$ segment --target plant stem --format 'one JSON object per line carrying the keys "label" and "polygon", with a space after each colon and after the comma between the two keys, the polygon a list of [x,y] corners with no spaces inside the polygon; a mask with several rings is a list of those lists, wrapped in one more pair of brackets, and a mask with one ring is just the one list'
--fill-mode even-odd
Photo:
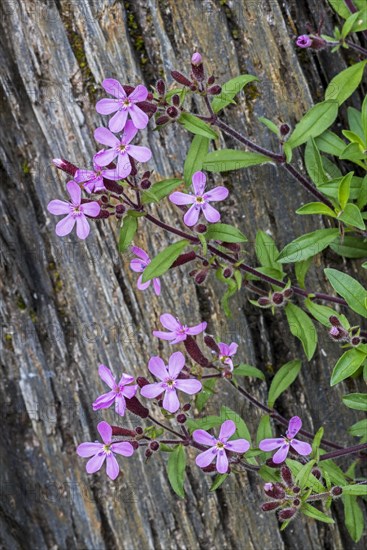
{"label": "plant stem", "polygon": [[186,439],[183,435],[167,426],[163,424],[156,419],[150,414],[149,413],[148,417],[151,421],[165,430],[170,432],[181,439]]}
{"label": "plant stem", "polygon": [[367,443],[363,443],[365,444],[361,444],[334,451],[325,454],[321,456],[320,457],[320,461],[325,460],[337,458],[343,456],[345,456],[356,453],[360,451],[367,450]]}

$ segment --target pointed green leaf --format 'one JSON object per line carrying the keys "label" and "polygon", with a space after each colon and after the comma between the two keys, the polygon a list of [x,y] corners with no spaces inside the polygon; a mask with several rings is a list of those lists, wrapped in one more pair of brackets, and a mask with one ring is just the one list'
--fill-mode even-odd
{"label": "pointed green leaf", "polygon": [[170,245],[159,253],[156,257],[152,259],[148,266],[146,268],[143,273],[142,280],[143,283],[160,276],[166,272],[180,255],[190,242],[184,239]]}
{"label": "pointed green leaf", "polygon": [[[367,411],[367,394],[365,393],[356,393],[352,394],[348,394],[343,396],[343,403],[348,407],[352,409],[358,410]],[[367,490],[367,485],[366,488]]]}
{"label": "pointed green leaf", "polygon": [[341,356],[334,367],[330,383],[331,387],[337,384],[343,380],[353,375],[359,368],[363,364],[366,359],[366,354],[362,352],[355,348],[347,351]]}
{"label": "pointed green leaf", "polygon": [[125,252],[129,247],[135,235],[138,228],[138,218],[126,215],[123,219],[122,226],[120,230],[119,243],[118,247],[120,252]]}
{"label": "pointed green leaf", "polygon": [[351,226],[356,227],[363,230],[365,229],[365,224],[360,211],[356,205],[352,203],[347,203],[343,211],[338,215],[338,219]]}
{"label": "pointed green leaf", "polygon": [[319,253],[327,247],[330,243],[334,241],[339,234],[339,230],[337,228],[333,229],[322,229],[301,236],[284,247],[277,260],[282,263],[290,263],[302,261]]}
{"label": "pointed green leaf", "polygon": [[170,453],[167,466],[168,470],[168,477],[173,490],[181,498],[185,498],[185,493],[183,488],[185,475],[186,463],[186,454],[183,445],[177,445],[172,453]]}
{"label": "pointed green leaf", "polygon": [[178,122],[183,125],[185,129],[194,134],[200,135],[209,139],[216,139],[218,136],[216,132],[211,128],[211,126],[206,123],[202,120],[195,116],[189,113],[182,113],[179,117]]}
{"label": "pointed green leaf", "polygon": [[297,124],[295,128],[287,142],[287,146],[293,148],[300,146],[312,137],[316,137],[323,133],[328,128],[332,125],[336,118],[338,113],[338,102],[332,99],[320,103],[311,108]]}
{"label": "pointed green leaf", "polygon": [[361,538],[363,534],[364,530],[364,518],[363,513],[357,501],[356,497],[348,495],[342,495],[342,499],[344,507],[345,520],[345,524],[347,528],[350,535],[354,542],[358,542]]}
{"label": "pointed green leaf", "polygon": [[168,179],[155,183],[150,189],[143,192],[142,195],[142,204],[156,203],[163,199],[184,182],[179,179]]}
{"label": "pointed green leaf", "polygon": [[339,242],[335,242],[331,243],[330,247],[333,251],[342,256],[348,258],[367,258],[367,241],[366,239],[348,236],[346,236]]}
{"label": "pointed green leaf", "polygon": [[333,210],[323,203],[319,202],[312,202],[307,204],[306,204],[296,210],[296,213],[300,215],[308,215],[313,214],[324,215],[336,218],[336,214]]}
{"label": "pointed green leaf", "polygon": [[302,363],[298,360],[293,360],[283,365],[275,375],[273,379],[269,389],[268,400],[268,406],[273,407],[275,402],[278,398],[294,381],[297,377],[300,371]]}
{"label": "pointed green leaf", "polygon": [[222,109],[233,102],[234,97],[249,83],[255,81],[260,81],[257,77],[250,75],[239,75],[222,85],[222,89],[219,95],[214,97],[211,103],[213,111],[217,113]]}
{"label": "pointed green leaf", "polygon": [[239,169],[262,164],[273,161],[271,159],[263,155],[256,153],[238,150],[224,149],[208,153],[208,154],[203,164],[203,168],[211,172],[222,172]]}
{"label": "pointed green leaf", "polygon": [[332,268],[326,268],[324,271],[330,283],[336,292],[345,299],[348,304],[354,311],[367,318],[367,310],[365,304],[365,300],[367,296],[367,292],[360,283],[353,278],[351,276]]}
{"label": "pointed green leaf", "polygon": [[346,99],[351,96],[358,87],[362,79],[365,66],[367,61],[361,61],[342,71],[335,76],[330,82],[326,89],[325,96],[325,100],[336,100],[340,106]]}
{"label": "pointed green leaf", "polygon": [[209,492],[213,492],[219,488],[224,482],[227,478],[229,474],[217,474],[209,490],[211,491]]}
{"label": "pointed green leaf", "polygon": [[236,376],[242,376],[258,378],[262,380],[265,380],[265,376],[263,372],[259,369],[250,365],[246,364],[241,364],[233,370],[233,375]]}
{"label": "pointed green leaf", "polygon": [[292,303],[288,303],[285,308],[287,318],[291,333],[301,341],[303,348],[308,360],[309,360],[313,357],[317,344],[317,333],[314,324],[308,315],[299,307]]}
{"label": "pointed green leaf", "polygon": [[326,523],[331,524],[335,523],[333,519],[313,506],[307,503],[303,503],[301,508],[301,512],[307,516],[322,522]]}
{"label": "pointed green leaf", "polygon": [[184,165],[184,179],[187,186],[192,185],[192,177],[194,173],[202,169],[204,160],[207,156],[209,144],[209,138],[198,135],[196,135],[193,140],[188,151]]}
{"label": "pointed green leaf", "polygon": [[228,243],[234,243],[247,242],[247,239],[243,233],[239,230],[231,225],[227,224],[219,223],[213,223],[215,224],[210,224],[205,234],[206,240],[216,240]]}

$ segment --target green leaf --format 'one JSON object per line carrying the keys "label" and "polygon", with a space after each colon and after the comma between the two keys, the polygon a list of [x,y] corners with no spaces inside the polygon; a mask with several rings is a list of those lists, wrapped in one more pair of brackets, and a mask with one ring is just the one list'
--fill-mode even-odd
{"label": "green leaf", "polygon": [[342,256],[348,258],[363,258],[367,257],[367,241],[364,239],[349,236],[345,236],[343,240],[339,243],[335,242],[331,243],[330,247],[333,251]]}
{"label": "green leaf", "polygon": [[226,149],[220,150],[208,153],[208,154],[203,164],[204,169],[211,172],[222,172],[239,169],[271,162],[271,159],[263,155],[256,153],[238,150]]}
{"label": "green leaf", "polygon": [[365,224],[360,211],[356,205],[352,203],[348,203],[345,207],[343,211],[338,215],[338,219],[351,226],[356,227],[363,230],[365,229]]}
{"label": "green leaf", "polygon": [[329,3],[336,13],[343,18],[346,19],[349,17],[351,13],[346,4],[343,0],[328,0]]}
{"label": "green leaf", "polygon": [[192,181],[192,177],[194,173],[202,169],[204,160],[207,156],[209,144],[209,138],[204,137],[199,135],[196,135],[193,140],[188,151],[184,165],[184,179],[187,186],[191,185]]}
{"label": "green leaf", "polygon": [[[295,484],[299,486],[302,490],[303,489],[310,486],[309,479],[311,472],[312,469],[316,463],[316,460],[313,459],[308,462],[302,466],[297,475],[295,480]],[[311,482],[311,487],[312,485],[312,480]]]}
{"label": "green leaf", "polygon": [[299,307],[292,303],[288,303],[285,308],[287,318],[291,333],[301,341],[303,348],[308,360],[311,360],[314,354],[317,344],[317,333],[314,324],[308,315]]}
{"label": "green leaf", "polygon": [[366,318],[367,318],[367,310],[365,305],[365,301],[367,296],[367,292],[360,283],[350,276],[344,273],[331,268],[326,268],[324,271],[330,283],[336,292],[345,299],[349,306],[356,312]]}
{"label": "green leaf", "polygon": [[[313,487],[311,488],[318,493],[322,493],[325,492],[325,488],[321,482],[312,474],[311,473],[309,474],[308,483],[309,487]],[[303,467],[301,463],[295,460],[287,458],[286,461],[287,466],[290,468],[292,473],[294,477],[298,477],[297,476],[302,469],[302,467]]]}
{"label": "green leaf", "polygon": [[296,213],[300,215],[305,215],[316,214],[329,216],[335,218],[336,218],[336,214],[333,210],[323,203],[319,202],[313,202],[306,204],[296,210]]}
{"label": "green leaf", "polygon": [[258,120],[263,124],[271,131],[276,135],[279,137],[280,137],[280,131],[278,125],[275,124],[275,123],[268,119],[264,117],[258,117]]}
{"label": "green leaf", "polygon": [[280,476],[279,471],[275,469],[265,465],[263,465],[258,472],[262,479],[266,482],[270,482],[275,483],[280,482]]}
{"label": "green leaf", "polygon": [[361,117],[361,124],[363,137],[364,137],[367,143],[367,95],[366,95],[362,104]]}
{"label": "green leaf", "polygon": [[315,139],[315,141],[320,151],[339,157],[345,147],[345,142],[336,134],[331,131],[327,130]]}
{"label": "green leaf", "polygon": [[138,228],[138,219],[134,217],[126,215],[123,219],[122,226],[120,230],[119,241],[118,248],[121,253],[125,252],[129,247],[135,235]]}
{"label": "green leaf", "polygon": [[142,195],[142,204],[156,203],[163,199],[173,191],[184,181],[180,179],[168,179],[155,183],[150,189],[143,192]]}
{"label": "green leaf", "polygon": [[343,177],[342,178],[339,184],[338,195],[338,200],[341,208],[344,209],[349,199],[350,195],[350,187],[352,179],[354,172],[349,172],[348,174]]}
{"label": "green leaf", "polygon": [[363,142],[365,138],[363,130],[362,121],[362,113],[353,107],[348,107],[347,112],[348,118],[348,122],[350,129],[353,133],[357,134]]}
{"label": "green leaf", "polygon": [[360,191],[358,196],[357,205],[360,210],[363,210],[364,206],[366,206],[367,202],[367,175],[363,178]]}
{"label": "green leaf", "polygon": [[312,257],[308,258],[308,259],[298,262],[295,263],[295,273],[297,281],[301,288],[305,289],[305,278],[312,263]]}
{"label": "green leaf", "polygon": [[365,437],[367,433],[367,419],[363,419],[354,424],[348,429],[348,433],[353,436],[356,437]]}
{"label": "green leaf", "polygon": [[218,489],[223,483],[227,478],[229,474],[217,474],[209,490],[212,492]]}
{"label": "green leaf", "polygon": [[344,507],[345,520],[345,524],[347,528],[350,535],[354,542],[358,542],[361,538],[363,534],[364,530],[364,518],[363,513],[357,501],[357,498],[349,495],[342,495],[342,499]]}
{"label": "green leaf", "polygon": [[336,118],[338,113],[338,102],[332,99],[317,104],[309,110],[297,124],[295,128],[287,142],[288,147],[294,148],[300,146],[312,137],[316,137],[323,133],[328,128],[332,125]]}
{"label": "green leaf", "polygon": [[322,159],[315,140],[312,138],[309,139],[306,145],[304,158],[307,171],[309,176],[316,186],[322,183],[328,179],[323,165]]}
{"label": "green leaf", "polygon": [[270,415],[265,415],[261,417],[257,431],[256,438],[256,444],[258,445],[261,440],[265,439],[272,438],[273,434],[270,419]]}
{"label": "green leaf", "polygon": [[303,503],[301,508],[301,512],[305,515],[312,518],[325,523],[331,524],[335,523],[333,519],[313,506],[307,503]]}
{"label": "green leaf", "polygon": [[187,428],[191,434],[194,430],[198,429],[202,429],[206,431],[216,427],[220,426],[223,421],[219,416],[210,415],[205,417],[192,419],[188,419],[186,424]]}
{"label": "green leaf", "polygon": [[323,325],[327,327],[331,326],[329,319],[331,315],[335,316],[341,320],[341,317],[343,317],[331,308],[327,306],[321,305],[313,301],[309,298],[306,298],[304,303],[306,307],[313,317]]}
{"label": "green leaf", "polygon": [[365,484],[354,484],[352,485],[342,486],[343,491],[343,495],[360,496],[367,496],[367,485]]}
{"label": "green leaf", "polygon": [[181,498],[185,498],[184,487],[183,489],[185,475],[186,461],[186,456],[185,451],[183,445],[177,445],[174,450],[169,457],[167,466],[168,470],[168,477],[173,490]]}
{"label": "green leaf", "polygon": [[257,77],[250,75],[239,75],[222,85],[222,89],[219,95],[214,97],[211,103],[212,108],[215,113],[218,113],[222,109],[233,102],[234,97],[249,83],[255,81],[260,81]]}
{"label": "green leaf", "polygon": [[265,380],[265,376],[263,372],[259,369],[250,365],[246,364],[240,364],[239,366],[234,369],[233,374],[235,376],[242,376],[258,378],[258,379]]}
{"label": "green leaf", "polygon": [[297,377],[301,368],[302,363],[298,360],[293,360],[283,365],[275,375],[272,381],[269,389],[268,400],[268,406],[273,407],[275,402],[278,398],[294,381]]}
{"label": "green leaf", "polygon": [[362,79],[364,69],[367,61],[361,61],[342,71],[335,76],[330,82],[326,89],[325,96],[325,100],[335,100],[338,102],[339,106],[343,104],[346,99],[349,98],[358,87]]}
{"label": "green leaf", "polygon": [[177,121],[184,126],[184,128],[191,132],[191,133],[205,137],[209,139],[216,139],[218,136],[216,132],[211,128],[212,127],[194,115],[187,113],[182,113]]}
{"label": "green leaf", "polygon": [[209,240],[209,239],[216,240],[228,243],[234,243],[247,242],[247,239],[243,233],[239,230],[231,225],[227,224],[219,223],[210,224],[205,234],[206,239]]}
{"label": "green leaf", "polygon": [[196,397],[195,402],[197,408],[200,413],[204,408],[207,402],[211,396],[215,393],[214,391],[217,381],[216,377],[205,381],[202,386],[202,391],[199,392]]}
{"label": "green leaf", "polygon": [[333,386],[352,375],[356,372],[366,359],[366,355],[357,349],[355,348],[347,351],[341,356],[334,367],[330,383],[331,386]]}
{"label": "green leaf", "polygon": [[322,229],[301,236],[285,246],[277,259],[282,263],[290,263],[302,261],[319,253],[327,247],[330,243],[334,241],[339,234],[339,231],[336,227],[331,229]]}
{"label": "green leaf", "polygon": [[275,259],[279,256],[279,252],[276,246],[272,237],[263,231],[258,231],[256,235],[255,246],[255,252],[258,259],[260,263],[263,267],[269,267],[274,269],[279,273],[278,277],[282,279],[283,273],[283,269],[282,265]]}
{"label": "green leaf", "polygon": [[343,397],[343,403],[348,407],[352,409],[358,410],[367,411],[367,394],[365,393],[355,393],[353,394],[348,394],[344,396]]}
{"label": "green leaf", "polygon": [[[340,467],[335,464],[335,462],[329,459],[330,460],[325,460],[319,463],[318,467],[321,469],[323,477],[329,477],[330,482],[336,485],[346,485],[346,478],[343,472]],[[319,453],[321,454],[325,454],[325,450]]]}
{"label": "green leaf", "polygon": [[150,263],[146,268],[143,273],[142,282],[147,282],[153,278],[158,277],[165,273],[172,265],[175,261],[180,255],[190,242],[184,239],[170,245],[159,253]]}
{"label": "green leaf", "polygon": [[246,424],[239,414],[234,411],[226,406],[222,406],[220,410],[220,414],[221,422],[223,422],[226,420],[231,420],[235,423],[236,427],[235,437],[238,438],[245,439],[249,442],[251,442],[251,436],[248,428]]}
{"label": "green leaf", "polygon": [[351,144],[347,145],[340,155],[339,158],[342,160],[349,160],[357,164],[364,166],[364,164],[360,162],[367,158],[367,156],[365,152],[358,143],[349,143]]}
{"label": "green leaf", "polygon": [[317,461],[319,460],[318,455],[319,457],[319,451],[318,453],[321,444],[324,433],[324,428],[322,427],[320,427],[318,431],[317,431],[315,435],[312,443],[312,447],[313,455],[317,457]]}
{"label": "green leaf", "polygon": [[367,8],[364,8],[356,13],[356,19],[352,27],[351,32],[359,32],[363,31],[367,29]]}

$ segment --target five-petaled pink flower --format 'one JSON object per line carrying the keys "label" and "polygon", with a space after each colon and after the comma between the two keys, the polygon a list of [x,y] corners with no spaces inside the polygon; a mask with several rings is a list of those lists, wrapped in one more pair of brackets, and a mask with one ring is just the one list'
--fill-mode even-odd
{"label": "five-petaled pink flower", "polygon": [[135,396],[138,386],[137,384],[134,384],[134,377],[123,373],[117,385],[116,379],[109,368],[104,365],[99,365],[99,377],[110,387],[111,391],[98,397],[93,404],[93,410],[108,408],[115,402],[115,410],[118,415],[124,416],[126,409],[126,398],[130,399]]}
{"label": "five-petaled pink flower", "polygon": [[180,342],[186,340],[188,335],[197,335],[204,331],[207,327],[207,323],[203,322],[193,327],[189,327],[181,324],[179,320],[170,314],[167,313],[160,316],[160,320],[162,324],[169,332],[157,331],[153,331],[153,335],[163,340],[169,340],[171,344],[175,344]]}
{"label": "five-petaled pink flower", "polygon": [[98,152],[93,159],[93,170],[82,169],[78,169],[75,174],[74,179],[78,184],[83,184],[83,189],[90,193],[101,191],[106,189],[103,180],[103,178],[114,180],[120,179],[115,170],[109,170],[104,167],[100,166],[97,161],[98,157]]}
{"label": "five-petaled pink flower", "polygon": [[[151,261],[147,253],[140,248],[132,245],[131,250],[138,258],[134,258],[130,263],[130,267],[134,272],[143,273],[145,269]],[[143,290],[147,289],[152,281],[154,289],[156,295],[160,295],[161,289],[161,284],[159,278],[155,278],[144,283],[142,281],[142,274],[141,274],[137,281],[137,287],[139,290]]]}
{"label": "five-petaled pink flower", "polygon": [[305,456],[311,454],[312,448],[310,444],[294,439],[295,435],[299,432],[302,426],[302,420],[297,416],[295,416],[290,419],[287,431],[285,437],[279,438],[271,438],[262,440],[259,444],[260,449],[267,452],[278,449],[272,458],[273,462],[277,464],[283,463],[288,454],[290,447],[300,455]]}
{"label": "five-petaled pink flower", "polygon": [[179,409],[180,405],[177,395],[177,389],[185,393],[190,395],[198,393],[202,388],[201,382],[193,378],[179,379],[178,377],[185,364],[185,356],[180,352],[175,352],[169,357],[168,369],[160,357],[156,356],[150,358],[148,368],[153,375],[160,380],[160,382],[146,385],[141,388],[141,395],[147,398],[155,398],[165,392],[163,400],[163,408],[169,412],[174,413]]}
{"label": "five-petaled pink flower", "polygon": [[204,468],[210,465],[216,457],[216,468],[218,472],[222,474],[227,473],[229,463],[227,455],[227,451],[241,454],[246,452],[250,448],[250,444],[246,439],[228,440],[236,432],[236,424],[231,420],[226,420],[221,427],[218,439],[204,430],[199,429],[193,432],[193,438],[196,442],[210,447],[209,449],[199,454],[196,458],[196,463],[200,468]]}
{"label": "five-petaled pink flower", "polygon": [[91,217],[95,217],[99,215],[100,211],[100,205],[96,202],[88,202],[82,203],[81,194],[81,190],[78,184],[74,181],[69,181],[66,187],[72,202],[68,202],[59,200],[53,200],[48,204],[47,208],[50,213],[57,215],[67,215],[56,226],[56,234],[59,236],[64,236],[70,234],[76,222],[76,230],[77,236],[81,239],[86,239],[90,231],[90,227],[86,216]]}
{"label": "five-petaled pink flower", "polygon": [[312,40],[310,36],[306,35],[302,35],[298,37],[296,41],[297,46],[301,48],[309,48],[312,44]]}
{"label": "five-petaled pink flower", "polygon": [[106,473],[112,480],[116,479],[119,473],[119,466],[114,454],[115,453],[128,457],[132,455],[134,451],[133,446],[128,442],[122,442],[112,443],[112,428],[107,422],[101,421],[97,427],[98,431],[104,443],[97,442],[88,442],[80,444],[77,449],[77,454],[82,457],[93,457],[86,463],[86,471],[90,474],[97,472],[106,460]]}
{"label": "five-petaled pink flower", "polygon": [[128,96],[120,83],[114,79],[105,79],[102,84],[103,88],[117,99],[111,99],[105,98],[97,102],[96,109],[99,114],[105,115],[116,114],[109,120],[109,129],[115,133],[119,132],[124,128],[127,120],[129,114],[136,129],[143,129],[148,125],[149,119],[146,113],[143,112],[136,103],[147,100],[148,91],[144,85],[138,85]]}
{"label": "five-petaled pink flower", "polygon": [[199,218],[200,213],[202,212],[208,222],[214,223],[220,221],[220,213],[208,203],[215,201],[220,201],[226,199],[229,193],[225,187],[221,186],[215,188],[205,193],[206,177],[204,173],[199,171],[192,175],[192,182],[194,194],[189,194],[181,192],[175,192],[170,195],[171,202],[177,205],[192,205],[185,214],[183,219],[185,224],[190,227],[196,224]]}
{"label": "five-petaled pink flower", "polygon": [[149,148],[141,146],[131,145],[130,143],[136,135],[138,130],[131,121],[127,121],[123,134],[119,140],[111,131],[106,128],[100,127],[95,130],[94,135],[96,141],[111,148],[98,152],[94,159],[102,166],[108,166],[117,156],[118,159],[116,168],[105,171],[105,177],[112,179],[125,179],[131,172],[132,168],[129,156],[132,157],[138,161],[142,162],[146,162],[150,160],[152,154]]}
{"label": "five-petaled pink flower", "polygon": [[239,345],[233,342],[230,345],[220,342],[217,344],[219,349],[219,354],[218,356],[220,361],[225,365],[229,367],[230,371],[233,371],[234,365],[233,367],[233,362],[231,358],[237,353],[238,346]]}

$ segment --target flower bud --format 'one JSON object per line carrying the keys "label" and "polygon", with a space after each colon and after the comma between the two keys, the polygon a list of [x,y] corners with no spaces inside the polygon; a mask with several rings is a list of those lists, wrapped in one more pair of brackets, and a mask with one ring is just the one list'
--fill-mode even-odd
{"label": "flower bud", "polygon": [[293,290],[292,288],[288,288],[283,291],[283,296],[287,299],[291,298],[293,295]]}
{"label": "flower bud", "polygon": [[312,43],[312,39],[307,35],[302,35],[298,37],[296,41],[296,45],[301,48],[307,48],[311,47]]}
{"label": "flower bud", "polygon": [[207,226],[204,224],[197,224],[194,229],[195,229],[196,232],[201,233],[205,233],[207,229]]}
{"label": "flower bud", "polygon": [[150,188],[151,187],[151,183],[149,179],[143,179],[140,183],[140,185],[141,189],[146,190]]}
{"label": "flower bud", "polygon": [[145,454],[146,459],[148,459],[152,456],[153,452],[150,449],[146,449]]}
{"label": "flower bud", "polygon": [[217,85],[213,85],[215,86],[211,86],[207,91],[209,95],[218,95],[220,94],[222,90],[221,86]]}
{"label": "flower bud", "polygon": [[274,292],[272,296],[272,301],[274,305],[278,306],[284,303],[284,297],[282,293],[280,292]]}
{"label": "flower bud", "polygon": [[190,87],[190,89],[192,92],[196,92],[197,90],[197,86],[194,84],[193,83]]}
{"label": "flower bud", "polygon": [[141,435],[145,432],[144,431],[142,427],[140,426],[136,427],[135,430],[136,434]]}
{"label": "flower bud", "polygon": [[194,65],[200,65],[202,62],[202,57],[200,53],[199,52],[195,52],[192,56],[191,60],[191,64]]}
{"label": "flower bud", "polygon": [[213,337],[209,335],[205,335],[204,340],[205,343],[207,347],[208,347],[218,355],[220,355],[220,351],[218,346]]}
{"label": "flower bud", "polygon": [[320,469],[316,467],[313,467],[311,471],[312,475],[313,475],[319,480],[321,479],[322,475],[322,473]]}
{"label": "flower bud", "polygon": [[190,403],[186,403],[182,408],[183,411],[186,412],[190,410],[191,409],[191,405]]}
{"label": "flower bud", "polygon": [[[264,489],[265,494],[270,497],[279,500],[285,499],[284,498],[286,494],[283,487],[278,483],[274,483],[276,484],[269,483],[271,484],[265,484]],[[268,486],[270,485],[271,487]]]}
{"label": "flower bud", "polygon": [[52,162],[57,168],[62,170],[72,176],[74,176],[76,172],[78,169],[75,165],[64,159],[53,159]]}
{"label": "flower bud", "polygon": [[261,510],[265,512],[267,512],[272,511],[280,507],[282,503],[278,501],[275,501],[271,502],[267,502],[262,504],[261,506]]}
{"label": "flower bud", "polygon": [[350,340],[351,345],[356,347],[360,345],[362,341],[360,337],[356,336],[355,335],[352,339],[351,337],[351,342]]}
{"label": "flower bud", "polygon": [[279,465],[273,462],[272,458],[268,458],[270,459],[267,459],[265,463],[266,463],[266,465],[272,468],[278,468],[279,466]]}
{"label": "flower bud", "polygon": [[333,315],[329,317],[329,321],[332,325],[337,327],[341,326],[341,324],[337,316]]}
{"label": "flower bud", "polygon": [[192,359],[198,364],[203,367],[207,367],[210,363],[206,357],[204,356],[196,342],[194,338],[190,335],[189,334],[184,342],[183,342],[186,350]]}
{"label": "flower bud", "polygon": [[211,473],[216,472],[216,466],[215,464],[211,464],[205,467],[201,468],[203,472],[207,473]]}
{"label": "flower bud", "polygon": [[316,50],[320,50],[325,48],[327,44],[327,42],[320,36],[312,36],[312,40],[311,49]]}
{"label": "flower bud", "polygon": [[208,274],[208,270],[204,269],[199,271],[195,274],[194,279],[196,284],[200,285],[204,283],[206,279]]}
{"label": "flower bud", "polygon": [[102,209],[101,209],[98,215],[93,217],[93,219],[106,219],[110,216],[110,212],[106,210]]}
{"label": "flower bud", "polygon": [[163,125],[169,122],[170,122],[170,118],[166,115],[165,114],[160,116],[156,119],[156,123],[158,126]]}
{"label": "flower bud", "polygon": [[179,107],[180,105],[180,96],[178,94],[174,94],[171,99],[172,99],[172,102],[175,107]]}
{"label": "flower bud", "polygon": [[295,494],[299,494],[301,490],[302,489],[298,486],[294,486],[292,489],[292,492]]}
{"label": "flower bud", "polygon": [[[152,92],[148,92],[147,99],[147,101],[152,101],[154,97]],[[140,105],[143,102],[139,102]]]}
{"label": "flower bud", "polygon": [[190,262],[196,259],[196,253],[193,251],[191,251],[180,255],[171,266],[171,269],[185,264]]}
{"label": "flower bud", "polygon": [[153,451],[158,451],[158,450],[160,446],[158,442],[157,441],[153,441],[149,444],[149,448]]}
{"label": "flower bud", "polygon": [[125,398],[126,402],[126,406],[129,411],[138,416],[142,418],[147,418],[149,415],[149,410],[141,404],[139,400],[134,396],[135,397],[129,398],[131,399]]}
{"label": "flower bud", "polygon": [[159,79],[156,84],[156,88],[160,96],[164,96],[165,95],[166,87],[165,82],[161,79]]}
{"label": "flower bud", "polygon": [[214,84],[215,80],[215,79],[214,75],[212,75],[208,78],[207,83],[210,86]]}
{"label": "flower bud", "polygon": [[167,114],[170,118],[175,119],[179,116],[179,111],[175,106],[171,106],[169,107],[168,107],[166,112]]}
{"label": "flower bud", "polygon": [[[137,102],[137,106],[145,113],[147,114],[150,119],[156,112],[157,110],[157,105],[154,104],[148,101],[140,101],[142,102]],[[153,98],[152,96],[151,99]]]}
{"label": "flower bud", "polygon": [[137,383],[140,388],[141,388],[149,384],[149,381],[144,377],[138,377],[136,380]]}
{"label": "flower bud", "polygon": [[112,435],[115,436],[135,437],[136,433],[136,431],[135,431],[117,426],[111,426],[112,430]]}
{"label": "flower bud", "polygon": [[287,136],[290,132],[291,129],[290,126],[286,123],[283,124],[282,123],[279,129],[280,133],[280,134],[283,138]]}
{"label": "flower bud", "polygon": [[197,81],[202,82],[204,79],[204,68],[202,60],[202,56],[197,52],[195,52],[192,57],[191,60],[192,73],[194,77]]}
{"label": "flower bud", "polygon": [[135,451],[136,450],[139,448],[139,444],[138,441],[130,441],[131,444]]}
{"label": "flower bud", "polygon": [[279,512],[278,516],[281,521],[284,521],[292,518],[296,514],[297,510],[296,508],[285,508]]}
{"label": "flower bud", "polygon": [[125,205],[121,204],[117,204],[119,205],[116,205],[115,209],[116,213],[121,214],[123,214],[126,210],[126,209]]}
{"label": "flower bud", "polygon": [[233,270],[231,268],[227,267],[223,270],[223,277],[227,279],[231,277],[232,277],[233,274]]}
{"label": "flower bud", "polygon": [[[103,179],[103,183],[105,187],[108,191],[112,192],[118,195],[120,195],[123,193],[123,189],[121,185],[120,185],[115,181],[104,178]],[[114,164],[113,167],[110,169],[115,168]]]}
{"label": "flower bud", "polygon": [[192,84],[192,82],[186,77],[181,73],[177,71],[171,71],[171,75],[174,80],[183,85],[186,86],[190,87]]}
{"label": "flower bud", "polygon": [[330,492],[331,496],[335,498],[341,496],[343,492],[343,489],[339,486],[334,486],[336,487],[332,487]]}
{"label": "flower bud", "polygon": [[283,480],[288,487],[291,487],[293,484],[293,477],[291,471],[288,466],[284,465],[281,468],[281,476]]}
{"label": "flower bud", "polygon": [[184,424],[186,422],[187,418],[185,414],[183,414],[181,413],[177,415],[176,419],[179,424]]}
{"label": "flower bud", "polygon": [[260,297],[257,302],[259,306],[264,307],[271,307],[271,302],[269,298],[265,297]]}

